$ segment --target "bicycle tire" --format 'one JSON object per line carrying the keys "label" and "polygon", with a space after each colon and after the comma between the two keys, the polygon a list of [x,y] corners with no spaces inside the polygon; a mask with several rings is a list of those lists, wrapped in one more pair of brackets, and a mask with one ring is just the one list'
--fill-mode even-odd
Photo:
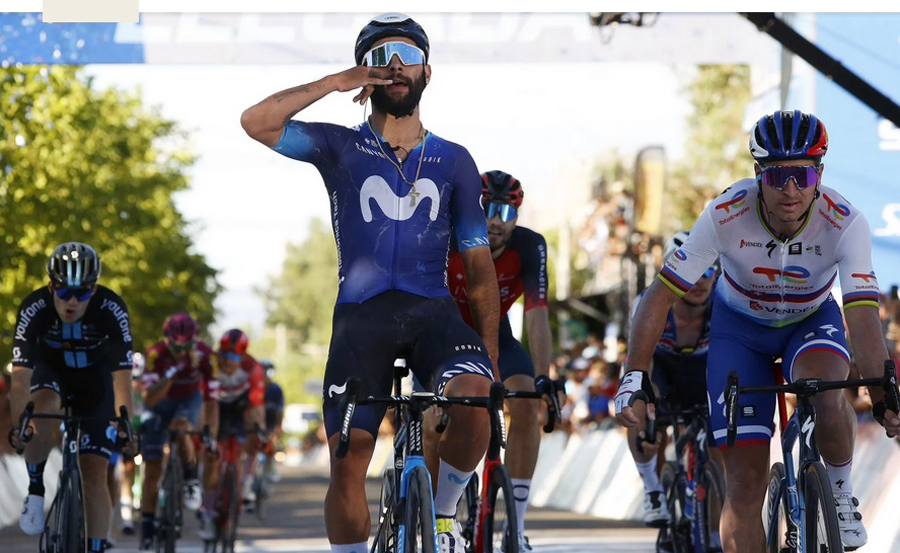
{"label": "bicycle tire", "polygon": [[718,516],[721,512],[725,497],[725,486],[723,477],[718,466],[710,461],[704,464],[703,469],[698,476],[698,509],[694,512],[699,512],[701,516],[696,519],[702,524],[700,533],[701,537],[701,550],[710,553],[715,553],[723,551],[722,547],[718,543],[713,546],[712,533],[718,533]]}
{"label": "bicycle tire", "polygon": [[80,553],[86,550],[85,533],[80,478],[76,471],[65,470],[61,475],[58,491],[48,513],[48,520],[40,539],[39,551],[49,553],[66,553],[70,551]]}
{"label": "bicycle tire", "polygon": [[505,553],[518,553],[519,549],[518,538],[517,513],[515,507],[515,498],[511,481],[508,471],[504,465],[497,465],[490,470],[486,500],[483,534],[483,547],[485,552],[491,552],[499,550]]}
{"label": "bicycle tire", "polygon": [[403,553],[437,553],[437,542],[433,504],[430,480],[427,470],[421,466],[416,466],[411,471],[409,475],[405,512],[405,524]]}
{"label": "bicycle tire", "polygon": [[394,508],[394,479],[395,469],[391,467],[385,470],[383,474],[381,491],[379,505],[379,523],[375,540],[375,553],[387,553],[393,550],[395,546],[396,526]]}
{"label": "bicycle tire", "polygon": [[461,536],[464,540],[466,553],[472,553],[474,549],[475,528],[478,523],[478,504],[480,500],[479,493],[478,476],[474,474],[469,480],[464,491],[458,503],[456,518],[461,527]]}
{"label": "bicycle tire", "polygon": [[181,470],[178,464],[170,461],[166,465],[161,488],[163,492],[159,495],[160,501],[158,508],[161,512],[161,518],[159,530],[157,534],[157,553],[175,553],[178,534],[177,521],[179,513],[181,499],[179,495],[181,491],[177,471]]}
{"label": "bicycle tire", "polygon": [[67,481],[68,487],[67,501],[64,503],[65,507],[65,520],[66,530],[64,543],[67,545],[67,553],[70,551],[82,553],[86,550],[86,533],[84,511],[83,493],[80,474],[78,471],[72,470]]}
{"label": "bicycle tire", "polygon": [[676,553],[690,553],[691,542],[689,521],[684,520],[685,494],[683,483],[679,484],[678,472],[678,466],[674,461],[669,461],[664,464],[660,478],[663,488],[669,514],[669,521],[665,528],[661,529],[657,541],[656,551],[672,551]]}
{"label": "bicycle tire", "polygon": [[235,544],[240,508],[241,498],[239,494],[236,470],[234,465],[230,464],[225,468],[218,521],[219,534],[222,553],[233,553]]}
{"label": "bicycle tire", "polygon": [[816,461],[805,466],[801,474],[801,488],[804,494],[805,511],[806,541],[804,545],[804,553],[843,553],[843,549],[831,484],[824,465],[820,462]]}
{"label": "bicycle tire", "polygon": [[763,520],[767,539],[767,553],[781,553],[782,549],[796,550],[797,535],[795,530],[789,529],[789,506],[786,491],[786,470],[782,462],[777,462],[772,465],[769,474],[769,482],[764,507],[765,516]]}

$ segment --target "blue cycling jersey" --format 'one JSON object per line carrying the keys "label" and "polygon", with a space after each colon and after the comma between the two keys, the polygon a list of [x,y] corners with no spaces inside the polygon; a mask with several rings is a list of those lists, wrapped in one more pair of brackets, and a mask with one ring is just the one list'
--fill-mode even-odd
{"label": "blue cycling jersey", "polygon": [[[339,290],[337,303],[361,302],[387,290],[400,290],[427,297],[449,296],[446,268],[452,229],[460,250],[488,246],[485,216],[481,204],[481,178],[473,160],[466,149],[429,132],[401,164],[387,144],[366,122],[352,129],[332,124],[289,121],[279,141],[272,149],[288,157],[313,164],[323,177],[330,198],[332,223],[338,254]],[[421,168],[413,195],[411,185],[404,181],[395,164],[400,166],[407,181],[414,182],[421,159]]]}

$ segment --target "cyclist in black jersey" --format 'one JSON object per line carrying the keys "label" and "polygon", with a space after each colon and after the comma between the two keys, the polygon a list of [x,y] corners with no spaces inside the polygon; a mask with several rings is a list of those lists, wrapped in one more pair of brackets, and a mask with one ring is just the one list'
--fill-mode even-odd
{"label": "cyclist in black jersey", "polygon": [[[75,416],[92,418],[82,425],[79,460],[82,473],[89,553],[101,552],[105,547],[109,528],[111,505],[107,484],[107,467],[119,433],[109,420],[116,418],[120,405],[133,412],[133,399],[131,387],[132,341],[127,305],[117,294],[97,283],[101,270],[100,258],[89,245],[68,241],[55,249],[47,264],[49,284],[34,291],[21,303],[16,323],[13,349],[12,412],[16,422],[28,401],[34,402],[34,413],[62,413],[67,406]],[[20,521],[20,528],[29,535],[38,535],[44,530],[44,467],[51,449],[58,444],[58,421],[37,418],[31,422],[31,439],[27,442],[14,444],[24,451],[30,482]]]}
{"label": "cyclist in black jersey", "polygon": [[[355,46],[356,67],[275,94],[242,112],[241,123],[248,135],[282,155],[314,165],[322,177],[332,206],[332,223],[338,254],[339,288],[323,385],[324,420],[332,451],[337,447],[343,415],[340,405],[350,376],[362,379],[362,394],[385,395],[391,391],[393,363],[397,357],[406,358],[421,383],[447,397],[486,396],[497,371],[499,312],[499,295],[481,202],[480,174],[468,150],[425,129],[420,120],[419,100],[431,76],[428,39],[422,27],[406,15],[391,13],[378,16],[363,27]],[[351,553],[365,550],[371,524],[365,493],[365,477],[385,407],[359,406],[353,416],[350,454],[340,459],[332,455],[329,487],[325,503],[327,533],[334,553]],[[461,549],[460,531],[453,518],[465,485],[486,450],[490,434],[489,413],[479,409],[453,409],[438,450],[441,458],[435,502],[436,525],[442,552],[453,553]],[[372,100],[372,116],[354,128],[291,119],[330,92],[360,89],[354,101]],[[477,331],[464,323],[447,288],[447,258],[452,230],[463,257]]]}

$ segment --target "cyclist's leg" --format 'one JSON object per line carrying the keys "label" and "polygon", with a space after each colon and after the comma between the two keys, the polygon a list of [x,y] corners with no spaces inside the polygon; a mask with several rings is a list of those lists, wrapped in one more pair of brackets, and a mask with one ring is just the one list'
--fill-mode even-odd
{"label": "cyclist's leg", "polygon": [[350,303],[338,304],[334,309],[333,331],[323,384],[323,411],[325,428],[331,453],[329,486],[325,500],[325,519],[327,535],[334,551],[348,551],[365,546],[371,527],[371,522],[365,490],[365,475],[374,450],[376,436],[386,409],[381,406],[358,406],[352,421],[350,433],[351,444],[346,456],[340,460],[334,455],[339,439],[343,416],[341,405],[348,377],[358,377],[361,382],[361,395],[375,394],[385,395],[390,393],[393,361],[399,355],[395,332],[397,305],[393,300],[398,294],[387,292],[360,304]]}
{"label": "cyclist's leg", "polygon": [[[489,394],[492,377],[491,363],[483,344],[476,332],[463,321],[453,300],[449,298],[435,298],[420,306],[418,324],[419,332],[410,360],[417,377],[424,384],[431,380],[437,393],[448,397],[471,396],[485,396]],[[435,515],[445,517],[455,516],[456,506],[468,480],[486,451],[490,434],[489,416],[486,410],[463,407],[448,409],[449,423],[439,442],[439,463],[437,492],[435,498]]]}
{"label": "cyclist's leg", "polygon": [[[31,424],[34,431],[32,438],[25,446],[24,454],[29,480],[28,494],[25,499],[19,523],[22,530],[29,535],[38,535],[44,528],[44,469],[51,449],[59,444],[59,421],[54,419],[34,419]],[[57,373],[44,364],[39,364],[31,374],[30,401],[35,403],[34,413],[62,413],[62,396],[66,394],[65,383]]]}
{"label": "cyclist's leg", "polygon": [[[724,397],[729,371],[737,371],[741,386],[765,386],[774,384],[775,378],[771,367],[775,353],[782,350],[786,333],[780,329],[768,328],[738,316],[725,305],[717,301],[713,314],[707,373],[711,428],[717,445],[722,448],[726,477],[726,496],[720,521],[720,532],[724,550],[746,553],[760,553],[765,551],[765,536],[760,514],[767,487],[767,476],[769,465],[769,444],[774,428],[774,396],[759,394],[741,396],[738,407],[736,448],[726,448],[727,426],[724,415],[725,404]],[[772,349],[759,352],[764,347]]]}
{"label": "cyclist's leg", "polygon": [[[109,420],[115,417],[114,400],[111,375],[107,374],[95,387],[80,384],[74,396],[73,409],[75,415],[91,418],[81,424],[81,433],[79,445],[79,465],[81,470],[88,543],[88,553],[101,552],[109,532],[112,504],[108,479],[110,459],[115,449],[116,430]],[[102,390],[98,397],[97,390]]]}
{"label": "cyclist's leg", "polygon": [[[540,443],[539,410],[543,402],[539,400],[527,399],[510,399],[507,403],[509,407],[510,419],[507,442],[507,447],[504,461],[510,475],[517,514],[518,534],[524,534],[525,520],[532,479],[537,461]],[[512,334],[508,318],[502,317],[499,336],[499,370],[501,378],[506,388],[511,391],[534,392],[534,367],[530,356]]]}
{"label": "cyclist's leg", "polygon": [[[196,510],[202,502],[202,491],[199,479],[199,473],[193,436],[184,434],[178,437],[179,456],[182,466],[184,489],[184,505],[190,510]],[[186,398],[178,400],[172,420],[169,426],[170,429],[190,431],[196,428],[199,421],[203,400],[201,391],[197,390],[194,394]]]}
{"label": "cyclist's leg", "polygon": [[[842,539],[846,547],[855,549],[867,543],[867,534],[858,511],[858,502],[853,497],[853,490],[850,476],[857,424],[856,416],[842,389],[820,393],[812,399],[816,412],[816,423],[815,439],[828,474],[838,511]],[[840,309],[833,299],[829,299],[812,315],[798,324],[785,352],[783,367],[786,379],[792,381],[801,378],[820,378],[824,380],[846,380],[849,375],[849,352]]]}
{"label": "cyclist's leg", "polygon": [[151,408],[146,408],[141,430],[141,437],[143,465],[141,504],[141,543],[146,544],[147,540],[152,539],[154,532],[155,514],[157,506],[157,491],[163,468],[163,450],[167,435],[167,430],[169,426],[177,408],[177,401],[166,398]]}

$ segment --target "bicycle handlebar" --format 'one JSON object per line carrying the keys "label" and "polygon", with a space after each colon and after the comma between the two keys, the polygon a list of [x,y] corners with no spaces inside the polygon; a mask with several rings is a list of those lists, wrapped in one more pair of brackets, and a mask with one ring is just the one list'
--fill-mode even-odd
{"label": "bicycle handlebar", "polygon": [[[30,428],[29,423],[34,419],[55,419],[70,423],[78,423],[92,419],[93,417],[85,417],[54,413],[34,413],[35,403],[29,400],[19,419],[19,425],[17,429],[12,429],[10,434],[17,431],[17,437],[19,442],[24,444],[30,441],[33,436],[33,431],[29,431]],[[114,421],[118,424],[122,424],[126,434],[126,443],[135,444],[133,430],[127,408],[122,404],[119,411],[119,417],[110,417],[109,421]],[[25,450],[16,448],[16,453],[20,454]],[[117,431],[116,445],[120,445]]]}
{"label": "bicycle handlebar", "polygon": [[895,363],[891,360],[884,360],[884,373],[882,377],[841,381],[825,381],[817,378],[799,379],[792,383],[778,386],[754,387],[739,388],[737,371],[729,372],[725,398],[725,414],[727,425],[727,446],[732,448],[736,440],[737,428],[737,399],[740,394],[755,393],[792,393],[802,397],[811,397],[825,391],[858,387],[863,386],[880,386],[885,394],[885,403],[886,407],[896,413],[900,410],[900,395],[897,388],[897,381]]}
{"label": "bicycle handlebar", "polygon": [[[636,450],[642,455],[644,452],[643,443],[656,444],[657,424],[656,418],[651,420],[649,416],[649,409],[647,409],[645,436],[642,439],[639,433],[636,439]],[[645,402],[645,404],[649,403],[649,396],[644,390],[639,390],[633,393],[632,402],[639,400]]]}
{"label": "bicycle handlebar", "polygon": [[505,420],[503,414],[503,400],[506,394],[505,389],[501,383],[496,382],[492,384],[489,397],[445,397],[433,395],[429,396],[386,396],[380,397],[372,396],[360,397],[360,379],[352,378],[347,381],[347,387],[342,400],[342,409],[344,413],[338,446],[335,451],[335,457],[340,458],[345,457],[349,449],[350,437],[350,427],[357,405],[383,404],[389,406],[408,405],[415,401],[422,401],[431,405],[443,406],[458,405],[486,408],[489,410],[491,421],[491,439],[488,451],[489,458],[496,459],[499,455],[500,448],[505,446]]}

